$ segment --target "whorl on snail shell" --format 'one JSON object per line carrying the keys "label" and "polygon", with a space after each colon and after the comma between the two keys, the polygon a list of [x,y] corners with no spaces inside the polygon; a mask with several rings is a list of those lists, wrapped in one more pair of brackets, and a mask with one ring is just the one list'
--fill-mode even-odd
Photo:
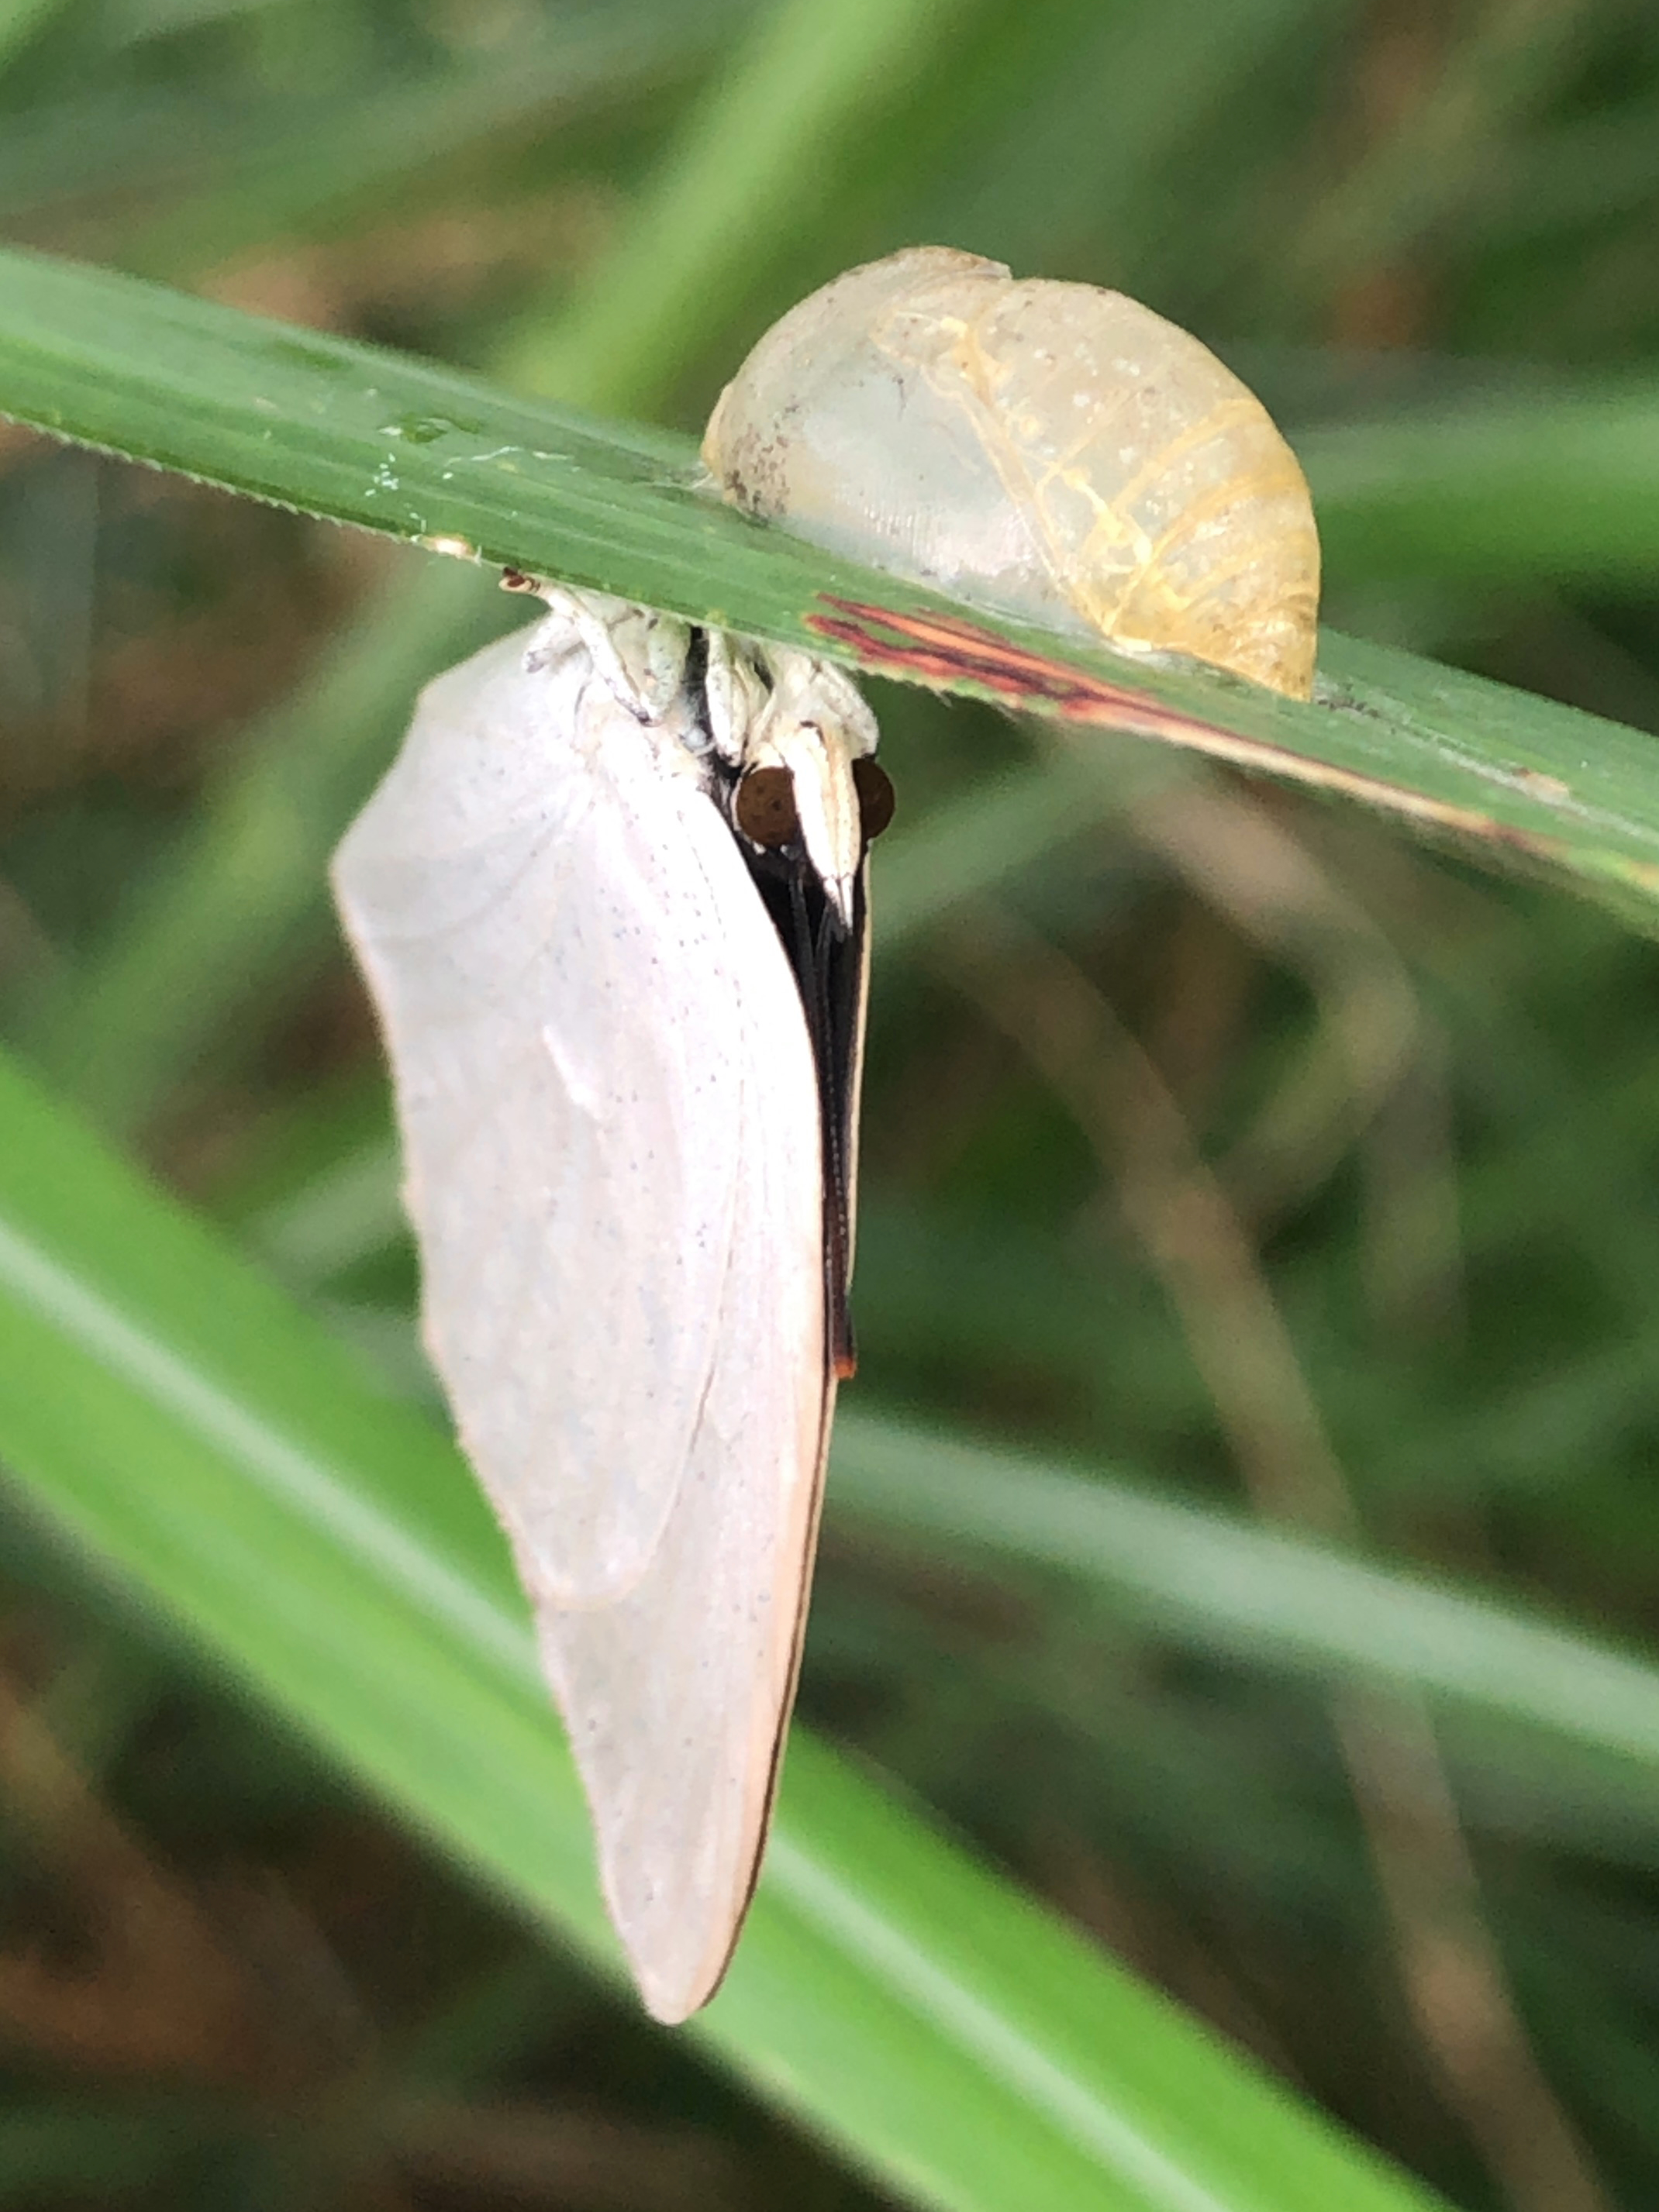
{"label": "whorl on snail shell", "polygon": [[1126,649],[1182,653],[1303,698],[1312,690],[1319,550],[1308,489],[1293,454],[1259,402],[1199,341],[1126,296],[1079,283],[1013,280],[1004,265],[950,249],[921,246],[852,270],[799,303],[759,341],[720,399],[705,434],[703,459],[728,500],[828,547],[1053,626],[1089,629]]}

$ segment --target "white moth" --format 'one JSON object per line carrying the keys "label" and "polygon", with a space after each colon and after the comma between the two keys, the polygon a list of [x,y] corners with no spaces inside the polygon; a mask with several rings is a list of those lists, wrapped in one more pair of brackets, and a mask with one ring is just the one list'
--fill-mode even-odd
{"label": "white moth", "polygon": [[605,1895],[649,2011],[672,2022],[704,2003],[722,1978],[755,1883],[795,1685],[836,1381],[852,1369],[846,1314],[866,962],[866,848],[892,808],[872,715],[848,678],[806,653],[736,641],[624,604],[509,578],[547,599],[548,618],[434,680],[423,693],[401,755],[339,848],[332,876],[343,921],[378,1006],[392,1067],[406,1172],[404,1200],[421,1250],[423,1332],[467,1454],[507,1532],[592,1810]]}

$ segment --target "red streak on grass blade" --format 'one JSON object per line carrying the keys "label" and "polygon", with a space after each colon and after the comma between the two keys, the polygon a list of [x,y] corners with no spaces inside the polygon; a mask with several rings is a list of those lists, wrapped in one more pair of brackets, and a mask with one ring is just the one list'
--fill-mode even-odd
{"label": "red streak on grass blade", "polygon": [[1394,813],[1537,856],[1553,857],[1559,845],[1485,813],[1190,716],[1130,687],[1054,660],[957,617],[904,612],[826,595],[820,603],[831,612],[808,611],[803,618],[808,629],[850,650],[872,671],[937,687],[955,687],[966,680],[1008,706],[1190,747],[1242,767],[1344,793]]}
{"label": "red streak on grass blade", "polygon": [[823,604],[836,611],[831,615],[808,612],[805,625],[817,635],[848,647],[869,665],[927,684],[949,684],[967,678],[1015,706],[1184,743],[1230,740],[1231,733],[1164,706],[1143,694],[1045,658],[959,617],[904,613],[827,596]]}

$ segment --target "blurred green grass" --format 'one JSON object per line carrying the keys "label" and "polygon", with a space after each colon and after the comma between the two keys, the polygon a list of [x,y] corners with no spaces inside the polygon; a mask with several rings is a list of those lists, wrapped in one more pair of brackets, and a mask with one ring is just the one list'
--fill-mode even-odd
{"label": "blurred green grass", "polygon": [[[36,0],[0,12],[0,231],[238,301],[691,427],[767,318],[847,262],[925,236],[1133,289],[1245,368],[1304,448],[1328,521],[1331,620],[1659,732],[1651,419],[1659,377],[1659,26],[1633,3],[996,0],[898,10],[416,5],[416,0]],[[1654,1644],[1659,1310],[1653,946],[1562,891],[1431,852],[1353,812],[1195,768],[1178,785],[1084,802],[1044,734],[883,687],[884,741],[912,829],[969,823],[1011,858],[931,918],[897,848],[872,1012],[854,1412],[902,1413],[944,1445],[970,1433],[1155,1485],[1216,1543],[1241,1511],[1273,1515],[1590,1638]],[[803,1699],[814,1723],[921,1792],[1004,1865],[1462,2206],[1650,2205],[1659,2195],[1657,1808],[1586,1721],[1578,1743],[1497,1712],[1360,1708],[1331,1668],[1285,1668],[1285,1623],[1207,1642],[1161,1601],[868,1504],[828,1539]],[[63,1971],[97,1952],[95,1844],[232,1923],[252,1956],[295,1960],[267,2006],[270,2049],[239,2075],[129,2021],[185,2021],[163,1979],[66,2020],[5,1980],[0,2202],[368,2203],[390,2164],[408,2201],[857,2204],[863,2185],[579,1977],[210,1677],[19,1511],[7,1525],[4,1674],[86,1782],[92,1813],[0,1831],[6,1960],[36,1945]],[[100,1066],[96,994],[181,856],[229,853],[215,826],[251,780],[343,812],[392,738],[413,685],[497,614],[404,557],[19,436],[0,447],[0,1007],[18,1042],[82,1009],[64,1066]],[[384,1101],[363,1007],[335,945],[313,925],[286,937],[253,1001],[193,943],[155,946],[143,988],[165,1002],[169,961],[232,1008],[144,1072],[143,1153],[327,1317],[389,1389],[422,1389],[406,1325],[411,1261],[386,1197]],[[1088,1086],[1051,1047],[1086,1019],[1109,1042]],[[1197,1189],[1206,1230],[1178,1249],[1170,1223]],[[343,2092],[372,2047],[375,2095]],[[89,1072],[82,1104],[124,1118]]]}

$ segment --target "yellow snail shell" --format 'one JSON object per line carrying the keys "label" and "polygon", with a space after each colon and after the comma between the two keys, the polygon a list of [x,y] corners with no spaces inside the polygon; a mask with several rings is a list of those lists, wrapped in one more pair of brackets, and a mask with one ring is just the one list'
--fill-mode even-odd
{"label": "yellow snail shell", "polygon": [[1013,280],[1004,265],[951,249],[918,246],[848,272],[797,305],[759,341],[718,402],[704,439],[703,459],[727,500],[830,548],[1052,627],[1088,629],[1128,650],[1185,653],[1300,698],[1311,694],[1318,588],[1318,542],[1307,486],[1295,458],[1256,398],[1197,340],[1129,298],[1077,283]]}

